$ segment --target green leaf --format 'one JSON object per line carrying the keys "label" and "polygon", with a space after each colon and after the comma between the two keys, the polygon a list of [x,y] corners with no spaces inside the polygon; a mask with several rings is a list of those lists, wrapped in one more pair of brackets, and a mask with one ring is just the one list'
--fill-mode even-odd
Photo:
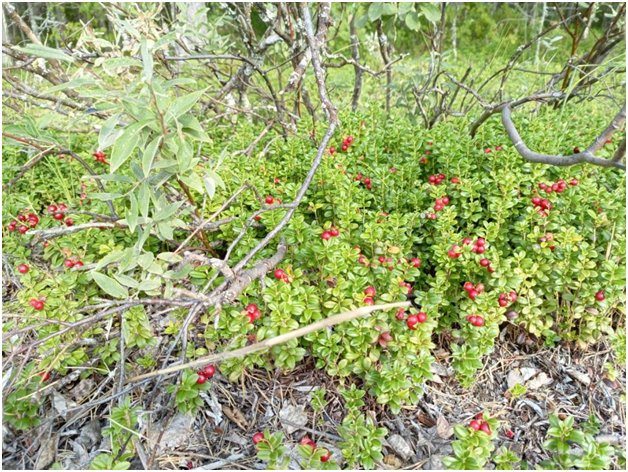
{"label": "green leaf", "polygon": [[130,232],[134,232],[137,225],[139,214],[139,209],[137,199],[135,195],[132,192],[129,196],[130,202],[131,203],[129,212],[127,214],[126,219]]}
{"label": "green leaf", "polygon": [[152,167],[155,156],[160,143],[162,139],[161,136],[154,139],[145,149],[142,158],[142,169],[145,175],[148,175]]}
{"label": "green leaf", "polygon": [[99,272],[93,271],[91,273],[94,280],[103,291],[112,296],[116,298],[124,298],[128,297],[128,291],[118,282],[112,278]]}
{"label": "green leaf", "polygon": [[216,182],[213,177],[209,175],[208,176],[207,172],[203,180],[205,187],[210,198],[211,199],[214,197],[216,188]]}
{"label": "green leaf", "polygon": [[405,22],[407,27],[411,30],[416,32],[420,30],[420,25],[421,27],[420,20],[418,14],[414,11],[409,12],[405,17]]}
{"label": "green leaf", "polygon": [[111,146],[122,131],[120,130],[115,130],[115,126],[117,125],[119,120],[121,116],[121,112],[113,115],[104,122],[100,130],[98,140],[98,145],[99,149],[103,150]]}
{"label": "green leaf", "polygon": [[94,79],[90,77],[84,78],[79,78],[66,82],[57,85],[44,90],[45,93],[50,93],[64,90],[68,88],[78,88],[84,85],[94,85],[100,83]]}
{"label": "green leaf", "polygon": [[153,73],[153,58],[151,53],[149,52],[146,39],[145,37],[142,37],[141,42],[140,50],[143,64],[144,68],[143,70],[143,74],[147,82],[151,81]]}
{"label": "green leaf", "polygon": [[15,50],[16,49],[26,54],[34,56],[41,57],[47,59],[59,60],[63,61],[74,62],[74,58],[61,51],[57,49],[51,48],[47,46],[35,44],[29,44],[22,47],[15,46]]}
{"label": "green leaf", "polygon": [[404,14],[413,9],[414,5],[414,2],[399,2],[398,9],[400,14]]}
{"label": "green leaf", "polygon": [[112,173],[116,171],[122,164],[124,164],[136,147],[139,141],[139,133],[151,120],[144,120],[128,126],[116,140],[112,150],[111,156],[110,171]]}
{"label": "green leaf", "polygon": [[373,2],[370,6],[368,10],[368,17],[371,22],[373,22],[377,20],[382,16],[383,12],[383,3],[381,2]]}
{"label": "green leaf", "polygon": [[439,8],[435,5],[431,3],[421,3],[420,5],[421,11],[430,22],[435,22],[439,21],[441,15],[440,14]]}
{"label": "green leaf", "polygon": [[204,93],[208,89],[204,89],[189,94],[175,100],[172,103],[169,107],[166,112],[167,120],[169,122],[177,118],[185,113],[192,108]]}
{"label": "green leaf", "polygon": [[109,72],[113,71],[118,68],[123,67],[142,67],[142,63],[135,59],[127,57],[119,57],[107,59],[102,63],[102,67]]}

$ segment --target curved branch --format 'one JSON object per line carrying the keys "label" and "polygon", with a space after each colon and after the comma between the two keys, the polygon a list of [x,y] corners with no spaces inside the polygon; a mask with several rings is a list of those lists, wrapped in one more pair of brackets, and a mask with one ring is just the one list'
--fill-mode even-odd
{"label": "curved branch", "polygon": [[567,156],[560,156],[536,153],[530,150],[523,141],[512,120],[510,107],[507,105],[503,108],[502,115],[502,122],[509,137],[519,154],[525,159],[531,162],[540,163],[558,166],[570,166],[585,162],[591,164],[603,167],[614,167],[625,170],[626,166],[618,162],[608,159],[597,157],[587,149],[586,151]]}

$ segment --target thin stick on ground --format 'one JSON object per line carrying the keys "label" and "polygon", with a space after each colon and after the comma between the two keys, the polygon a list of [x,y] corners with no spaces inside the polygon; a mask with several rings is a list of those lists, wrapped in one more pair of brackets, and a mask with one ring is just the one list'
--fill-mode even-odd
{"label": "thin stick on ground", "polygon": [[376,311],[387,310],[395,308],[405,308],[411,306],[410,302],[406,301],[386,304],[362,307],[327,318],[298,329],[242,348],[217,354],[209,355],[188,363],[173,366],[131,378],[126,383],[135,382],[158,376],[178,372],[190,368],[198,367],[210,364],[214,364],[232,358],[243,357],[253,353],[261,351],[286,342],[292,339],[299,338],[316,331],[326,328],[330,328],[338,324],[350,321],[369,314]]}

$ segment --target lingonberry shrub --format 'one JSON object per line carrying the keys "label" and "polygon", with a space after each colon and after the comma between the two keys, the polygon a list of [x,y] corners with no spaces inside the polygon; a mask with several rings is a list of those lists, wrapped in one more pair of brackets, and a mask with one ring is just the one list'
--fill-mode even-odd
{"label": "lingonberry shrub", "polygon": [[489,459],[494,448],[493,441],[498,436],[497,431],[500,423],[494,418],[490,418],[488,414],[484,413],[479,415],[466,426],[459,424],[453,427],[456,439],[452,444],[454,454],[443,459],[443,464],[450,470],[482,470]]}
{"label": "lingonberry shrub", "polygon": [[[470,385],[506,325],[520,342],[553,344],[562,340],[585,345],[613,332],[615,307],[623,301],[625,282],[625,186],[620,171],[585,165],[559,168],[524,163],[495,124],[487,123],[475,141],[453,123],[443,123],[430,130],[430,156],[423,164],[428,132],[397,117],[389,121],[374,111],[368,117],[342,114],[343,129],[355,138],[343,153],[341,135],[331,140],[338,152],[326,154],[302,203],[282,233],[289,251],[274,272],[248,286],[235,305],[223,306],[219,317],[212,311],[198,316],[202,335],[187,343],[186,358],[193,359],[212,351],[230,350],[288,332],[337,313],[365,305],[366,287],[374,287],[373,304],[412,299],[413,305],[399,317],[395,310],[375,313],[243,358],[223,361],[220,372],[234,381],[251,367],[293,369],[309,352],[318,367],[335,377],[360,377],[364,390],[395,412],[419,400],[423,384],[429,377],[435,339],[445,339],[460,383]],[[214,286],[225,279],[211,265],[185,263],[182,254],[168,251],[167,240],[185,240],[192,207],[167,201],[157,184],[180,178],[198,202],[207,194],[207,211],[214,211],[246,181],[255,186],[262,197],[291,202],[309,168],[312,145],[305,139],[274,140],[263,158],[229,153],[224,143],[243,150],[254,130],[244,121],[236,133],[211,128],[211,136],[198,127],[192,112],[199,94],[185,97],[185,108],[170,101],[174,118],[165,125],[184,134],[167,133],[167,145],[160,147],[162,125],[141,127],[131,119],[138,109],[131,105],[102,129],[98,140],[82,135],[77,144],[87,150],[103,149],[108,157],[108,196],[89,190],[94,212],[108,213],[107,198],[111,198],[133,231],[92,229],[57,238],[37,249],[49,267],[62,268],[66,259],[84,262],[89,271],[75,265],[50,277],[35,263],[21,276],[17,302],[29,315],[74,322],[82,318],[80,308],[98,298],[175,297],[175,288]],[[28,263],[32,257],[24,242],[31,236],[17,232],[19,215],[40,214],[37,228],[63,228],[67,213],[81,203],[47,182],[37,203],[10,196],[4,204],[5,250],[16,256],[15,264]],[[156,335],[177,336],[187,310],[174,308],[164,328],[153,324],[139,308],[123,313],[122,335],[128,348],[141,350],[137,363],[145,370],[155,366],[148,351]],[[205,236],[213,243],[231,242],[262,204],[252,192],[243,192],[238,204],[225,210],[220,218],[233,219]],[[229,256],[232,261],[242,258],[285,216],[286,208],[266,212],[246,232]],[[36,370],[64,375],[70,367],[83,365],[95,352],[79,344],[41,362]],[[549,118],[542,116],[528,125],[529,146],[549,140]],[[102,357],[93,368],[109,366],[117,360],[114,343],[104,342],[95,349]],[[594,139],[590,119],[603,121],[605,117],[577,117],[568,125]],[[219,156],[211,166],[199,167],[189,144],[201,145],[204,155]],[[153,107],[148,81],[134,99],[136,106]],[[79,179],[83,172],[75,161],[54,162],[64,172]],[[155,76],[152,87],[173,101],[174,91]],[[538,184],[560,181],[571,183],[548,194]],[[70,334],[41,345],[42,352],[68,342]],[[41,338],[61,329],[52,323],[37,329]],[[72,214],[75,226],[89,221],[85,214]],[[260,258],[275,254],[272,244],[258,253]],[[128,156],[117,142],[132,141]],[[210,382],[197,383],[197,376],[190,388],[209,388]],[[98,336],[100,328],[88,329],[83,336]],[[221,180],[222,169],[229,169],[229,183]],[[248,304],[256,304],[258,311],[247,312]],[[35,167],[32,178],[44,180]],[[40,309],[28,303],[37,299]]]}

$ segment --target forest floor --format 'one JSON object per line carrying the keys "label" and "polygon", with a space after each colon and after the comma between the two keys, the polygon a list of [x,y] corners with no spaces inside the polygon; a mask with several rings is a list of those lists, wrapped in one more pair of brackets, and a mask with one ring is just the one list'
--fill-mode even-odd
{"label": "forest floor", "polygon": [[[617,382],[609,380],[604,364],[612,360],[612,348],[604,340],[582,351],[565,345],[549,348],[516,343],[503,331],[502,341],[477,377],[475,386],[463,389],[453,375],[448,352],[443,349],[435,350],[436,362],[432,368],[434,378],[426,382],[424,395],[416,406],[407,406],[396,416],[367,396],[365,410],[379,425],[388,429],[384,444],[384,461],[377,466],[381,469],[443,469],[442,458],[452,453],[453,426],[459,423],[466,424],[479,412],[487,412],[501,422],[496,449],[505,446],[533,466],[548,458],[542,447],[550,414],[573,416],[577,424],[588,419],[592,413],[601,423],[601,435],[607,443],[624,444],[626,434],[625,367],[620,371]],[[265,469],[266,465],[257,459],[251,436],[258,430],[282,431],[291,457],[289,468],[300,469],[296,446],[303,436],[311,437],[318,445],[331,449],[333,459],[343,466],[342,455],[336,444],[341,440],[336,430],[345,415],[342,398],[337,390],[339,382],[315,367],[310,357],[291,372],[249,371],[239,384],[231,383],[219,373],[212,380],[212,388],[204,396],[205,404],[196,418],[171,412],[164,404],[167,398],[166,387],[155,398],[153,410],[141,418],[140,441],[132,440],[136,454],[130,469],[160,468],[165,469],[186,469],[190,466],[206,470],[233,469]],[[108,439],[99,428],[106,422],[98,415],[107,405],[97,406],[74,417],[63,409],[68,405],[88,403],[97,387],[84,381],[65,385],[62,391],[53,391],[51,400],[57,415],[55,421],[43,423],[31,433],[15,437],[3,426],[3,469],[31,468],[56,462],[67,468],[79,468],[88,464],[99,451],[108,449]],[[321,387],[326,390],[326,405],[317,412],[312,406],[311,391]],[[526,392],[516,399],[507,391],[516,383],[526,387]],[[508,439],[505,434],[508,429],[514,433],[514,438]]]}

